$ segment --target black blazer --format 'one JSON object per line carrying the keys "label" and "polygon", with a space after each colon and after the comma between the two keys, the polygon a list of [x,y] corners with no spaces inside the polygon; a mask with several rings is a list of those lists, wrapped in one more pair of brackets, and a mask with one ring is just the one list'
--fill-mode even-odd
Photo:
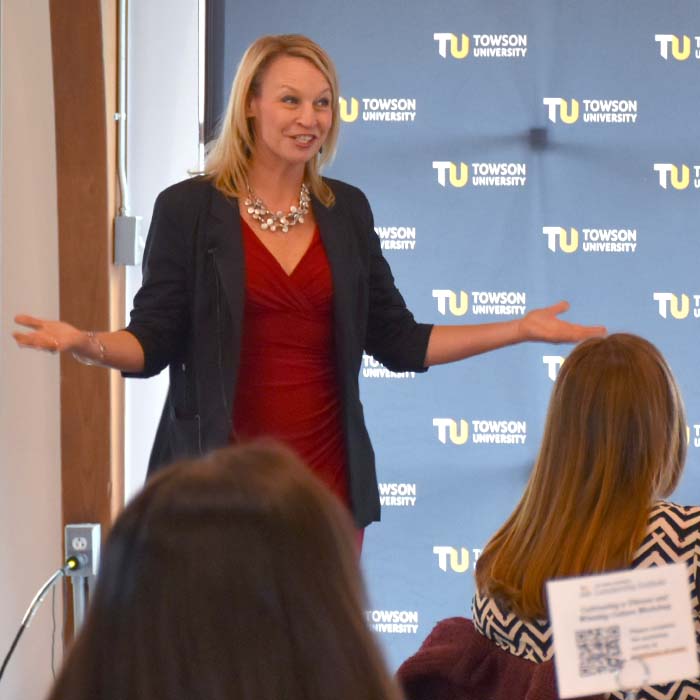
{"label": "black blazer", "polygon": [[[142,372],[125,376],[150,377],[169,366],[170,384],[150,459],[149,475],[157,468],[176,459],[194,456],[227,444],[232,428],[232,406],[238,372],[245,288],[244,258],[237,200],[225,197],[205,178],[193,178],[168,187],[156,200],[143,261],[143,285],[136,295],[128,329],[142,344],[146,363]],[[351,502],[356,524],[361,527],[380,517],[373,449],[366,429],[359,394],[358,375],[364,349],[393,371],[424,371],[424,358],[432,326],[416,323],[397,288],[375,233],[370,205],[361,191],[340,181],[326,180],[336,195],[336,203],[329,209],[313,198],[312,205],[331,269],[334,288],[334,314],[338,380],[341,394]]]}

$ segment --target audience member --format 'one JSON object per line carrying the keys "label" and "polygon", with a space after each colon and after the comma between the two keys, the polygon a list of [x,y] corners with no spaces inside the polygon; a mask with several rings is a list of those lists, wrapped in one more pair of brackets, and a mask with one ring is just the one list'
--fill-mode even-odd
{"label": "audience member", "polygon": [[[523,496],[511,515],[486,545],[479,559],[476,572],[477,591],[472,604],[473,628],[493,647],[515,659],[551,665],[553,650],[545,597],[546,580],[677,562],[687,563],[697,635],[700,641],[700,612],[698,571],[700,546],[700,507],[677,505],[666,500],[675,489],[683,469],[688,441],[685,413],[678,387],[664,358],[651,343],[635,335],[617,334],[580,343],[565,361],[554,386],[539,454]],[[637,700],[679,700],[700,697],[700,682],[696,679],[641,689]],[[450,634],[469,635],[452,620],[443,622],[433,631],[431,644],[421,650],[421,669],[427,654],[435,654],[436,641]],[[416,658],[401,672],[416,681]],[[461,677],[469,662],[460,654]],[[430,697],[466,697],[463,693]],[[428,696],[408,693],[413,698]]]}
{"label": "audience member", "polygon": [[82,632],[76,639],[49,700],[307,700],[396,700],[400,697],[364,619],[364,593],[359,571],[354,529],[343,506],[290,451],[274,443],[251,443],[217,451],[202,459],[177,464],[159,472],[117,519],[105,545],[96,588]]}

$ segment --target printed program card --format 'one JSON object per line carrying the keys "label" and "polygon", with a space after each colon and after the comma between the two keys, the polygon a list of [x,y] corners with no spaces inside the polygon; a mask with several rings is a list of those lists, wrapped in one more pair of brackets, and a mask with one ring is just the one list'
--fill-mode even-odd
{"label": "printed program card", "polygon": [[571,698],[696,677],[700,674],[697,654],[687,568],[684,563],[551,581],[546,586],[550,621],[552,626],[555,666],[560,698]]}

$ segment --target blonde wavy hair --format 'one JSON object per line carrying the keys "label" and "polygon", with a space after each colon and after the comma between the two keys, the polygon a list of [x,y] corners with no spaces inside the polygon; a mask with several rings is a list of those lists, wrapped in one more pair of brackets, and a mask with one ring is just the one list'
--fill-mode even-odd
{"label": "blonde wavy hair", "polygon": [[251,97],[258,95],[265,72],[272,61],[281,56],[289,56],[305,59],[314,65],[327,80],[331,90],[332,123],[322,149],[305,165],[305,179],[313,195],[328,207],[333,206],[335,198],[332,191],[320,175],[321,168],[332,160],[337,144],[339,128],[338,111],[339,88],[336,70],[328,54],[312,40],[300,34],[262,36],[251,44],[241,59],[232,86],[224,119],[218,136],[209,148],[204,173],[211,178],[216,188],[227,196],[239,198],[247,194],[246,183],[251,158],[255,151],[255,134],[253,121],[246,113]]}
{"label": "blonde wavy hair", "polygon": [[489,541],[477,563],[476,581],[480,592],[497,599],[525,619],[547,617],[543,586],[548,579],[603,572],[628,567],[645,534],[651,504],[658,498],[668,496],[675,489],[683,469],[687,447],[687,428],[682,398],[670,369],[657,348],[643,338],[628,334],[617,334],[604,338],[590,339],[578,345],[563,364],[551,396],[540,452],[522,498],[510,517]]}

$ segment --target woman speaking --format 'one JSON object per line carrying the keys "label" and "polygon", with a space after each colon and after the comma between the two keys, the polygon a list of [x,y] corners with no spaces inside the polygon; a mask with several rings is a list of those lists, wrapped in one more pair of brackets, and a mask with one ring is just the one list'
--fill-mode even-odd
{"label": "woman speaking", "polygon": [[604,328],[573,325],[556,317],[569,307],[565,302],[533,311],[517,321],[464,326],[433,326],[416,322],[399,292],[374,231],[372,213],[364,194],[349,184],[321,177],[320,170],[334,155],[340,122],[338,112],[339,91],[335,68],[325,51],[303,35],[262,36],[249,47],[239,64],[220,133],[209,154],[205,174],[171,186],[157,197],[144,257],[143,278],[127,328],[113,332],[85,332],[66,323],[19,315],[16,321],[32,330],[14,334],[20,346],[72,353],[82,361],[121,370],[128,376],[149,377],[169,366],[170,386],[150,460],[149,473],[174,459],[194,456],[231,442],[261,435],[274,436],[294,448],[319,476],[350,508],[359,528],[380,517],[373,453],[359,400],[358,372],[364,350],[395,371],[423,371],[431,365],[450,362],[523,341],[572,342],[604,333]]}

